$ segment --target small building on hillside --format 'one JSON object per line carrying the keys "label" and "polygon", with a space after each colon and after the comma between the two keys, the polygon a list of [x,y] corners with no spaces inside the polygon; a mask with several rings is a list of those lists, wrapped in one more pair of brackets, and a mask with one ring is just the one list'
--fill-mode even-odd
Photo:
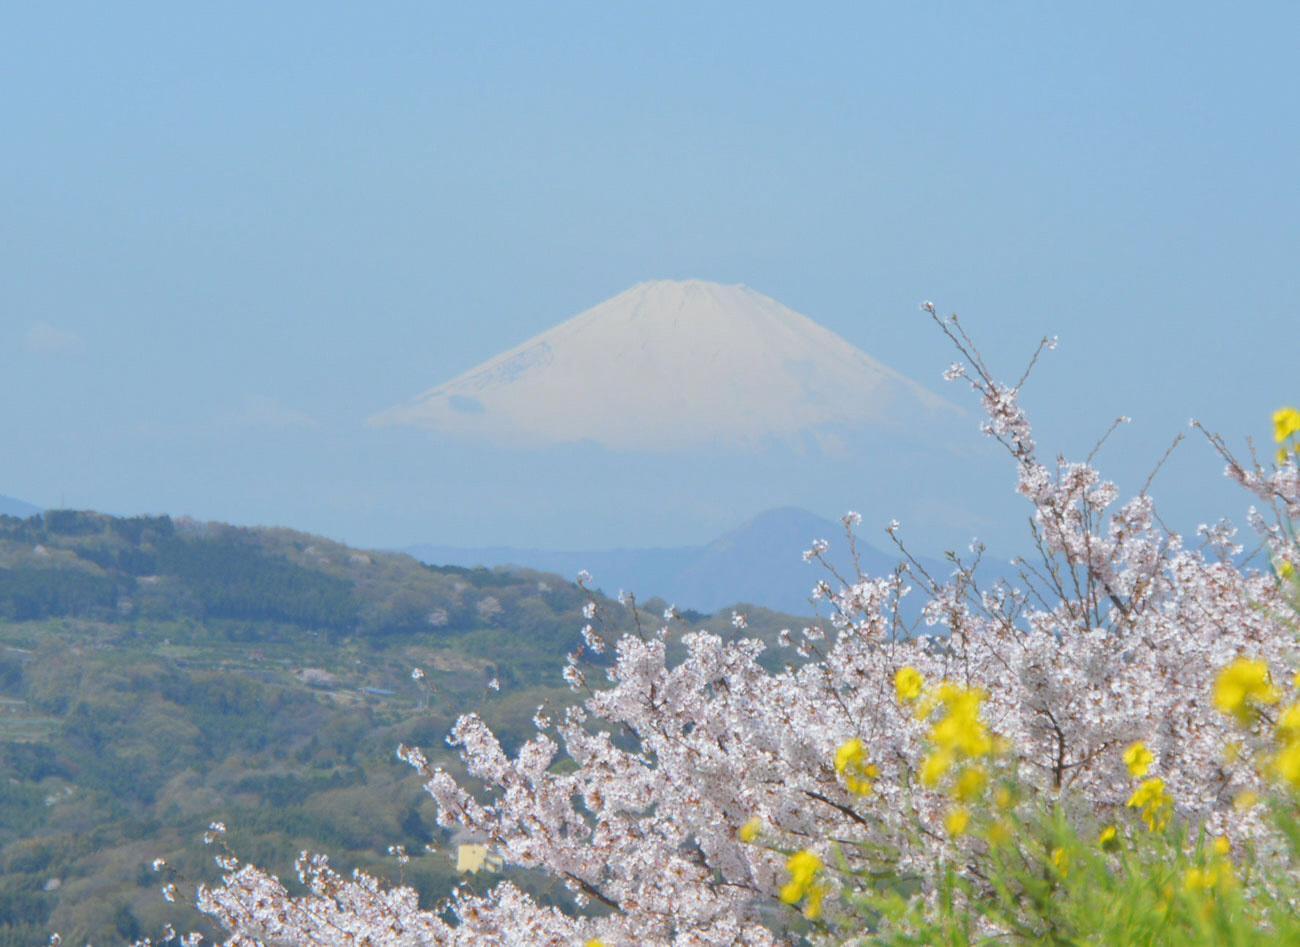
{"label": "small building on hillside", "polygon": [[503,868],[503,859],[498,855],[490,853],[486,845],[478,844],[459,844],[457,848],[456,871],[460,873],[476,873],[481,870],[488,870],[499,873]]}

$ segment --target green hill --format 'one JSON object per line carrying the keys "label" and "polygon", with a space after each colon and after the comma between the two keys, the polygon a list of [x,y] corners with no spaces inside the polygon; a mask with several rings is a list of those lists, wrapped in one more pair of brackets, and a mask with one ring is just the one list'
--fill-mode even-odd
{"label": "green hill", "polygon": [[[168,920],[179,930],[208,927],[191,907],[164,902],[152,861],[163,856],[176,871],[184,897],[218,872],[198,838],[211,821],[225,821],[235,853],[291,879],[292,860],[301,849],[328,852],[339,869],[360,868],[414,885],[430,903],[454,884],[450,841],[433,822],[433,807],[414,772],[393,755],[398,742],[419,744],[449,768],[459,768],[442,741],[457,714],[477,710],[510,745],[526,737],[537,705],[561,706],[574,698],[559,677],[565,654],[579,647],[586,592],[570,582],[537,571],[426,566],[403,554],[366,552],[290,530],[240,528],[159,517],[116,518],[84,511],[49,511],[29,518],[0,517],[0,947],[41,942],[57,929],[66,943],[115,942],[157,933]],[[749,631],[767,637],[798,620],[755,608]],[[633,615],[616,603],[597,598],[601,608],[628,629]],[[728,616],[689,616],[693,627],[730,628]],[[414,856],[401,870],[387,850],[401,844]],[[656,618],[665,603],[652,599],[645,606]],[[425,685],[411,679],[414,666],[427,672]]]}

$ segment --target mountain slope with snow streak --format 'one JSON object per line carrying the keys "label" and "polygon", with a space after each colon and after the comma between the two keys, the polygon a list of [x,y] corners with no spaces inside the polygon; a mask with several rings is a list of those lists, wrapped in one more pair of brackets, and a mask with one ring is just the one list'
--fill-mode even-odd
{"label": "mountain slope with snow streak", "polygon": [[864,424],[876,429],[915,432],[938,420],[958,417],[961,411],[801,314],[745,286],[690,280],[643,282],[404,404],[371,417],[372,425],[408,425],[489,440],[506,446],[593,441],[611,449],[670,450],[709,444],[748,448],[809,433],[816,439],[842,426]]}

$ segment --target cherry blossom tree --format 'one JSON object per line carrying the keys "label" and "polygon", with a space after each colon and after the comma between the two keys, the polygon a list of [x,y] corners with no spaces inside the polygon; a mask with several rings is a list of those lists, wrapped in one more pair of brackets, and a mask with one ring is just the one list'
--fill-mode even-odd
{"label": "cherry blossom tree", "polygon": [[[571,892],[571,909],[544,907],[506,881],[484,896],[458,894],[437,910],[421,909],[410,889],[385,887],[363,875],[342,879],[318,856],[299,861],[311,895],[292,898],[277,880],[224,854],[225,884],[199,892],[199,906],[232,932],[228,944],[723,945],[839,942],[867,922],[856,907],[863,892],[887,888],[924,901],[947,871],[964,872],[978,889],[985,854],[1000,813],[1031,807],[1060,813],[1080,833],[1110,832],[1126,818],[1140,831],[1157,831],[1173,820],[1253,847],[1263,859],[1279,846],[1262,808],[1249,802],[1267,789],[1259,754],[1224,752],[1242,741],[1242,719],[1223,711],[1239,691],[1236,707],[1262,712],[1282,700],[1273,677],[1298,664],[1287,574],[1297,556],[1287,523],[1300,518],[1300,481],[1292,452],[1272,471],[1242,466],[1218,439],[1231,475],[1266,505],[1248,514],[1272,556],[1259,569],[1240,565],[1241,547],[1229,524],[1207,525],[1190,541],[1163,528],[1147,490],[1123,502],[1091,463],[1041,459],[1018,397],[1029,372],[1012,386],[997,380],[954,316],[945,319],[924,307],[962,356],[945,377],[968,384],[986,412],[985,433],[1006,448],[1018,491],[1031,506],[1034,558],[1015,561],[1013,574],[987,581],[979,546],[936,576],[905,552],[895,573],[878,576],[827,574],[816,590],[825,619],[782,638],[789,663],[772,673],[759,663],[765,645],[742,634],[681,633],[686,657],[671,663],[668,644],[682,624],[671,612],[652,628],[615,639],[595,603],[588,606],[585,651],[606,654],[605,667],[570,654],[563,674],[580,699],[553,718],[538,709],[535,735],[511,756],[477,715],[462,716],[448,738],[464,758],[472,783],[463,785],[412,746],[398,752],[423,774],[444,826],[467,829],[489,840],[507,864],[547,872]],[[905,595],[921,595],[920,619],[909,625],[900,606]],[[1226,666],[1245,676],[1239,686],[1221,675]],[[821,560],[828,544],[819,540],[806,555]],[[860,518],[845,516],[847,543]]]}

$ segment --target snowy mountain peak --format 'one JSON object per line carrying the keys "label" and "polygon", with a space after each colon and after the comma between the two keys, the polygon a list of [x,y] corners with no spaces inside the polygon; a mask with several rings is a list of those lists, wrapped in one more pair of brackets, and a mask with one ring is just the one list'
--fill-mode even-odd
{"label": "snowy mountain peak", "polygon": [[665,450],[708,444],[747,446],[808,433],[816,437],[848,424],[914,430],[928,418],[959,413],[952,406],[804,316],[747,287],[694,280],[643,282],[465,373],[371,419],[372,424],[410,425],[510,444],[539,444],[590,440],[615,449]]}

